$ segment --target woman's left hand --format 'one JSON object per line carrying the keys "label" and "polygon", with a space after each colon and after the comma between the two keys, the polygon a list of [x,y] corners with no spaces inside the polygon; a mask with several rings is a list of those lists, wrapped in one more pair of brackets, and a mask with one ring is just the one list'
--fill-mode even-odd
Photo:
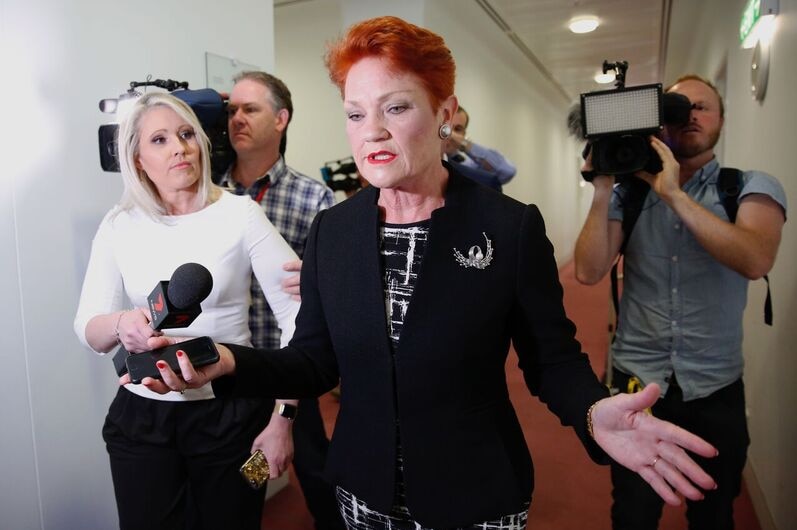
{"label": "woman's left hand", "polygon": [[[232,353],[225,345],[215,344],[220,356],[219,361],[202,367],[196,368],[192,365],[187,354],[182,349],[176,352],[178,364],[180,368],[180,375],[176,374],[164,360],[157,361],[156,366],[161,375],[161,379],[154,379],[150,377],[144,377],[140,384],[157,393],[164,394],[173,391],[182,392],[190,388],[199,388],[219,377],[235,373],[235,359]],[[190,337],[165,336],[151,337],[148,341],[148,349],[155,349],[179,343],[190,339]],[[127,373],[119,378],[119,385],[131,384],[130,375]]]}
{"label": "woman's left hand", "polygon": [[696,486],[706,490],[716,489],[716,482],[686,453],[685,449],[704,457],[713,457],[718,454],[717,449],[699,437],[673,424],[656,418],[644,411],[655,403],[661,393],[657,384],[650,384],[636,394],[621,394],[599,401],[592,411],[592,422],[594,439],[615,461],[636,472],[670,505],[680,505],[680,500],[673,489],[692,500],[702,500],[703,494]]}

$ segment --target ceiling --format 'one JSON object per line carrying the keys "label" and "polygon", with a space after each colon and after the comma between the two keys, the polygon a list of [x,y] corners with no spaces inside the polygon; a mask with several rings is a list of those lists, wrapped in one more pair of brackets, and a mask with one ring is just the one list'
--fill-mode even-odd
{"label": "ceiling", "polygon": [[[629,65],[626,80],[628,86],[666,81],[665,69],[668,59],[668,50],[679,55],[688,54],[691,34],[698,22],[699,0],[472,0],[485,11],[485,24],[496,24],[530,61],[529,66],[537,69],[546,76],[567,101],[577,100],[579,93],[613,88],[612,84],[600,85],[593,80],[595,74],[600,72],[604,61],[627,61]],[[567,28],[570,18],[583,15],[593,15],[599,17],[600,25],[592,34],[574,34]],[[306,2],[312,0],[274,0],[275,7]]]}
{"label": "ceiling", "polygon": [[[600,72],[604,61],[627,61],[629,65],[626,81],[629,86],[662,81],[664,75],[672,0],[475,0],[504,32],[557,87],[568,100],[575,100],[581,92],[613,88],[612,84],[600,85],[593,80],[594,75]],[[584,15],[598,16],[601,25],[594,31],[586,34],[574,34],[567,28],[570,18]]]}

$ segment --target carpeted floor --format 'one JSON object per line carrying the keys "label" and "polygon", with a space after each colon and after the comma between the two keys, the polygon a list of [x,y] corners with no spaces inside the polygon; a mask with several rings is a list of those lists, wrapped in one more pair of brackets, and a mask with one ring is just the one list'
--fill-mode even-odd
{"label": "carpeted floor", "polygon": [[[507,375],[510,392],[534,460],[536,484],[528,526],[529,530],[610,530],[609,512],[611,500],[608,468],[592,463],[578,440],[569,428],[563,428],[545,406],[529,395],[517,366],[516,358],[512,352],[507,361]],[[571,264],[560,270],[560,278],[564,288],[567,313],[577,326],[577,336],[588,353],[596,373],[602,376],[605,370],[610,310],[608,280],[596,286],[585,287],[575,281]],[[263,516],[263,530],[313,530],[313,522],[304,504],[304,499],[292,472],[291,483],[266,503]],[[736,529],[760,530],[747,490],[743,490],[735,505]],[[683,506],[675,508],[666,505],[659,530],[673,530],[686,528]],[[333,427],[338,405],[334,397],[325,394],[320,400],[322,413],[329,433]]]}

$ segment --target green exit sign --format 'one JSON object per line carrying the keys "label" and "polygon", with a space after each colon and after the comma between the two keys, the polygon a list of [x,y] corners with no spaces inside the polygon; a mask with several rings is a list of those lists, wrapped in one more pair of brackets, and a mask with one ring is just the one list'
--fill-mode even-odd
{"label": "green exit sign", "polygon": [[745,40],[752,30],[755,24],[761,18],[761,0],[749,0],[743,12],[739,30],[740,42],[744,42]]}
{"label": "green exit sign", "polygon": [[755,40],[760,36],[756,33],[761,31],[761,26],[763,26],[765,21],[771,21],[778,12],[778,0],[748,0],[748,1],[743,11],[739,29],[740,42],[742,42],[744,47],[751,47],[749,43]]}

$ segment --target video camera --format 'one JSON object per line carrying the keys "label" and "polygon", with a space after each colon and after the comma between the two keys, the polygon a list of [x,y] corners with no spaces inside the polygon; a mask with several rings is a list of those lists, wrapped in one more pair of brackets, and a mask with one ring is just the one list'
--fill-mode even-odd
{"label": "video camera", "polygon": [[179,82],[169,79],[165,80],[159,79],[152,80],[148,78],[145,82],[132,81],[128,90],[117,98],[100,99],[99,106],[101,112],[115,114],[117,119],[115,123],[104,124],[99,127],[98,133],[100,164],[105,172],[120,172],[117,145],[119,122],[142,94],[135,89],[142,87],[155,87],[163,89],[182,100],[192,108],[210,141],[211,145],[210,157],[211,163],[211,174],[216,182],[227,169],[234,159],[235,154],[230,143],[227,129],[226,102],[219,93],[212,89],[188,90],[188,82]]}
{"label": "video camera", "polygon": [[571,133],[587,141],[583,154],[585,159],[592,151],[592,164],[594,171],[581,173],[586,180],[590,181],[597,175],[614,175],[620,180],[641,170],[654,174],[662,170],[662,161],[650,145],[648,137],[659,133],[664,125],[676,126],[688,123],[692,104],[684,95],[673,93],[662,93],[662,84],[652,84],[625,88],[625,80],[628,64],[625,60],[612,63],[604,61],[602,69],[604,74],[611,70],[615,72],[615,89],[585,93],[580,95],[580,107],[571,111],[568,122]]}
{"label": "video camera", "polygon": [[353,192],[362,188],[362,184],[358,170],[352,156],[339,160],[326,162],[324,166],[320,169],[322,177],[327,186],[334,191]]}

